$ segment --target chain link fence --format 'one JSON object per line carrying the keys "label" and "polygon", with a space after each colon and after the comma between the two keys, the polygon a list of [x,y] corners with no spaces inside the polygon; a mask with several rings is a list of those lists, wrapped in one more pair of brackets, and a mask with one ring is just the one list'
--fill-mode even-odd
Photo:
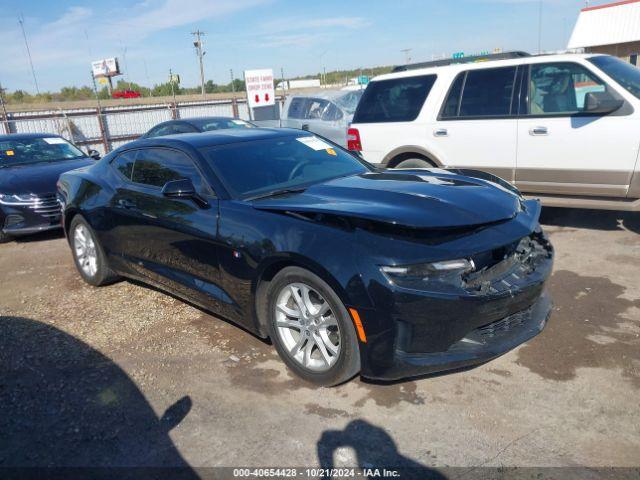
{"label": "chain link fence", "polygon": [[[245,99],[231,99],[227,100],[210,100],[110,107],[67,109],[8,113],[6,118],[0,114],[0,133],[50,133],[57,134],[80,146],[96,150],[103,155],[120,146],[139,137],[160,122],[175,119],[214,116],[236,117],[249,121],[249,111]],[[271,115],[273,120],[279,119],[280,102],[276,102]]]}

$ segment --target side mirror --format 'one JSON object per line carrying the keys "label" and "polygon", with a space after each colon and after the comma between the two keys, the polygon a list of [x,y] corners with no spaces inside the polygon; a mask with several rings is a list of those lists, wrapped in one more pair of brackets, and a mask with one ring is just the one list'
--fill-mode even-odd
{"label": "side mirror", "polygon": [[97,150],[93,149],[88,149],[87,154],[89,157],[95,160],[100,160],[101,156],[99,152]]}
{"label": "side mirror", "polygon": [[616,98],[608,92],[589,92],[585,95],[584,112],[596,114],[608,114],[614,112],[622,107],[624,103],[624,100]]}
{"label": "side mirror", "polygon": [[195,187],[190,179],[181,179],[167,182],[162,189],[162,193],[165,197],[172,198],[192,199],[199,207],[204,208],[208,207],[208,202],[197,193]]}

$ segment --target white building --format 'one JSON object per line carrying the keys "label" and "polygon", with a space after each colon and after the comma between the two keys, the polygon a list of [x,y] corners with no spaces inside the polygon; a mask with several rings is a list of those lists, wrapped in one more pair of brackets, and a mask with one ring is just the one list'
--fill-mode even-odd
{"label": "white building", "polygon": [[579,16],[568,45],[568,49],[583,49],[587,52],[610,54],[626,60],[635,65],[640,66],[638,58],[640,54],[640,0],[626,0],[601,5],[589,6],[581,10]]}

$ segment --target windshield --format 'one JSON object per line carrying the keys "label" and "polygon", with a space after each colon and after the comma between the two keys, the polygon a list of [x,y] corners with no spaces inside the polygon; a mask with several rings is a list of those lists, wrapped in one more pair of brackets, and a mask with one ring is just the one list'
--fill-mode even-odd
{"label": "windshield", "polygon": [[364,91],[364,90],[353,91],[337,99],[336,98],[336,103],[346,112],[350,114],[354,113],[361,97]]}
{"label": "windshield", "polygon": [[218,119],[214,120],[211,120],[199,122],[198,126],[202,132],[218,130],[222,129],[245,128],[254,128],[253,125],[245,121],[237,119]]}
{"label": "windshield", "polygon": [[258,196],[281,190],[302,188],[334,178],[363,173],[369,170],[364,164],[347,152],[314,136],[297,135],[289,137],[282,137],[231,144],[208,148],[201,150],[209,164],[230,192],[237,197],[246,198]]}
{"label": "windshield", "polygon": [[77,148],[62,138],[58,137],[47,137],[45,138],[13,139],[9,140],[0,140],[0,167],[4,167],[18,165],[45,162],[61,161],[78,158],[85,157],[85,154]]}
{"label": "windshield", "polygon": [[622,86],[629,92],[640,99],[640,69],[618,58],[610,56],[597,56],[589,59],[589,61],[598,67]]}

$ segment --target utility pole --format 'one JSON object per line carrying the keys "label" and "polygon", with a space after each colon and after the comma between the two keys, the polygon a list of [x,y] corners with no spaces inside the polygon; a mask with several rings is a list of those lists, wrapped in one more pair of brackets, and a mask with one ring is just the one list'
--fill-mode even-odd
{"label": "utility pole", "polygon": [[6,107],[4,99],[4,90],[0,83],[0,103],[2,110],[4,127],[5,131],[6,134],[10,134],[10,129]]}
{"label": "utility pole", "polygon": [[538,23],[538,54],[542,53],[541,47],[542,29],[542,14],[543,0],[539,0]]}
{"label": "utility pole", "polygon": [[205,35],[205,32],[201,32],[199,29],[192,33],[193,36],[194,34],[195,40],[193,43],[197,53],[199,60],[200,73],[201,81],[201,93],[203,98],[205,98],[205,82],[204,77],[203,56],[207,53],[203,51],[203,47],[201,37]]}
{"label": "utility pole", "polygon": [[409,53],[411,52],[412,48],[407,48],[399,50],[405,55],[405,64],[409,64],[411,60]]}
{"label": "utility pole", "polygon": [[29,62],[32,73],[37,94],[40,94],[35,71],[33,64],[31,55],[24,26],[24,20],[22,14],[21,14],[18,20],[18,22],[21,28],[25,44]]}
{"label": "utility pole", "polygon": [[234,78],[233,71],[234,70],[230,69],[231,87],[233,96],[235,99],[235,91]]}

